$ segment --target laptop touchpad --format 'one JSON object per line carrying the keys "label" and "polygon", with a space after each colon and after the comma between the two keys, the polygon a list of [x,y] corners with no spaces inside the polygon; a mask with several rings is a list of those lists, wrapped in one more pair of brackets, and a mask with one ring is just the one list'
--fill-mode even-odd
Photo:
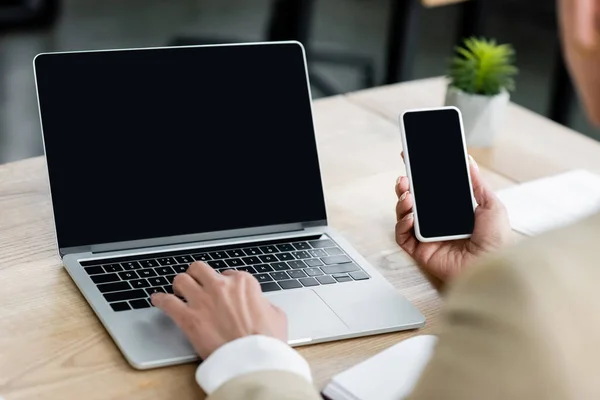
{"label": "laptop touchpad", "polygon": [[349,333],[349,329],[346,325],[327,305],[313,290],[303,290],[301,291],[293,291],[282,293],[275,293],[267,295],[268,300],[285,311],[288,317],[288,335],[290,341],[310,338],[315,339],[325,337],[330,337]]}

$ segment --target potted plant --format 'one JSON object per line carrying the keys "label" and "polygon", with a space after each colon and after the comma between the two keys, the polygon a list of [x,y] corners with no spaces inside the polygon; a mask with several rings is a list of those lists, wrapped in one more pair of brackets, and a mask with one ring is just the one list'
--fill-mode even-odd
{"label": "potted plant", "polygon": [[466,38],[463,46],[456,47],[456,55],[452,58],[448,74],[449,83],[446,95],[445,104],[460,109],[463,119],[463,124],[467,145],[478,147],[487,147],[492,145],[494,137],[500,129],[509,100],[509,92],[514,90],[514,78],[519,71],[514,65],[515,53],[513,47],[508,44],[497,44],[495,40],[487,40],[483,38]]}

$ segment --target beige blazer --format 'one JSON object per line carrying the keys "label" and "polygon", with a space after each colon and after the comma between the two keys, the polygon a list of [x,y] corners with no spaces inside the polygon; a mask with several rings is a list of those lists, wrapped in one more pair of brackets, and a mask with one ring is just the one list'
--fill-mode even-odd
{"label": "beige blazer", "polygon": [[[469,270],[450,288],[439,332],[439,340],[433,356],[409,400],[433,399],[468,400],[600,399],[600,214],[581,223],[525,241],[501,255],[487,260]],[[227,383],[211,396],[210,400],[255,400],[320,399],[317,391],[301,377],[282,372],[263,372],[244,376]]]}

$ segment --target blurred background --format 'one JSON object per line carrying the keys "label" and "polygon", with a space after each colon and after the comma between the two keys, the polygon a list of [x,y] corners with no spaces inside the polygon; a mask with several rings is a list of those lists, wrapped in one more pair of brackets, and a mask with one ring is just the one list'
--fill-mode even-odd
{"label": "blurred background", "polygon": [[299,39],[308,47],[310,73],[315,98],[401,81],[444,75],[453,47],[461,37],[472,34],[483,35],[514,45],[517,53],[517,65],[520,69],[513,101],[599,140],[600,134],[587,123],[566,76],[559,52],[554,0],[271,0],[0,0],[0,164],[43,154],[32,66],[33,57],[39,52],[129,47],[136,47],[282,39]]}

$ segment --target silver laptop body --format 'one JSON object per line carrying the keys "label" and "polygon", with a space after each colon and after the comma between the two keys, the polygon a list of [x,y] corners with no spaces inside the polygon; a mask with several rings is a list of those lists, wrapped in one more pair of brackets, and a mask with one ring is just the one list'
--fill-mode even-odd
{"label": "silver laptop body", "polygon": [[[176,233],[167,225],[168,235],[147,237],[126,236],[128,216],[137,212],[137,206],[123,211],[113,196],[110,178],[127,183],[120,175],[136,176],[126,168],[105,181],[97,160],[89,167],[86,161],[99,156],[79,157],[76,152],[94,153],[96,146],[103,149],[107,169],[124,155],[117,153],[124,148],[134,149],[126,141],[109,145],[102,142],[103,135],[92,134],[84,140],[67,132],[76,131],[85,136],[87,129],[79,131],[81,124],[89,124],[90,133],[99,124],[121,112],[124,119],[129,118],[127,107],[111,110],[112,101],[105,101],[90,111],[80,103],[94,104],[95,96],[88,101],[86,92],[78,92],[87,80],[105,79],[112,66],[124,61],[122,53],[133,54],[131,61],[143,56],[150,70],[163,59],[168,64],[192,54],[192,60],[209,60],[219,66],[219,57],[241,57],[240,62],[249,72],[262,57],[272,57],[270,64],[281,61],[291,75],[302,72],[304,89],[289,94],[310,109],[310,91],[303,48],[297,41],[230,45],[53,53],[39,54],[34,61],[41,122],[48,165],[59,252],[70,276],[130,364],[136,369],[148,369],[198,360],[190,344],[176,326],[159,310],[145,303],[153,290],[170,291],[173,274],[182,272],[188,262],[202,258],[219,271],[228,268],[240,268],[255,274],[263,286],[264,295],[287,313],[289,322],[289,345],[296,346],[422,327],[426,319],[346,241],[329,226],[323,211],[322,218],[274,224],[266,218],[264,223],[209,231],[199,226],[198,231],[182,230]],[[149,219],[148,231],[152,230],[152,218],[162,219],[161,214],[176,214],[179,202],[187,202],[186,192],[196,185],[195,176],[172,165],[178,158],[163,165],[171,169],[171,176],[191,175],[186,191],[176,188],[152,190],[140,196],[138,203],[143,209],[145,196],[163,195],[170,206],[145,214]],[[307,203],[313,202],[316,209],[326,208],[321,189],[302,195]],[[212,208],[203,218],[226,219],[231,209]],[[315,144],[314,149],[295,156],[298,161],[317,159]],[[94,68],[98,62],[107,63],[100,73],[86,77],[85,68]],[[67,116],[74,109],[90,117],[75,123]],[[111,223],[112,229],[102,228],[103,220],[111,220],[111,209],[123,217]],[[152,72],[152,82],[180,78]],[[124,94],[115,93],[115,104],[137,86],[124,86]],[[178,146],[168,134],[160,136],[164,146]],[[93,193],[113,204],[106,210]],[[245,178],[274,182],[267,176],[246,176]],[[130,204],[131,194],[122,194],[123,204]],[[133,126],[123,127],[119,137],[126,136]],[[296,208],[282,211],[280,217],[285,219],[287,213],[298,212]],[[199,61],[193,69],[202,74],[203,63]],[[157,90],[171,90],[171,84],[159,85]],[[314,143],[314,130],[308,129],[306,133]],[[155,98],[153,104],[175,100]],[[312,119],[308,113],[305,123],[312,128]],[[136,139],[139,146],[148,146],[142,138]],[[279,202],[294,201],[289,194]],[[269,67],[257,64],[257,72]],[[147,113],[161,113],[159,107]],[[146,182],[142,171],[135,172]],[[198,149],[199,154],[206,154],[207,149]],[[212,190],[201,190],[207,197]],[[279,150],[276,143],[270,153]]]}

